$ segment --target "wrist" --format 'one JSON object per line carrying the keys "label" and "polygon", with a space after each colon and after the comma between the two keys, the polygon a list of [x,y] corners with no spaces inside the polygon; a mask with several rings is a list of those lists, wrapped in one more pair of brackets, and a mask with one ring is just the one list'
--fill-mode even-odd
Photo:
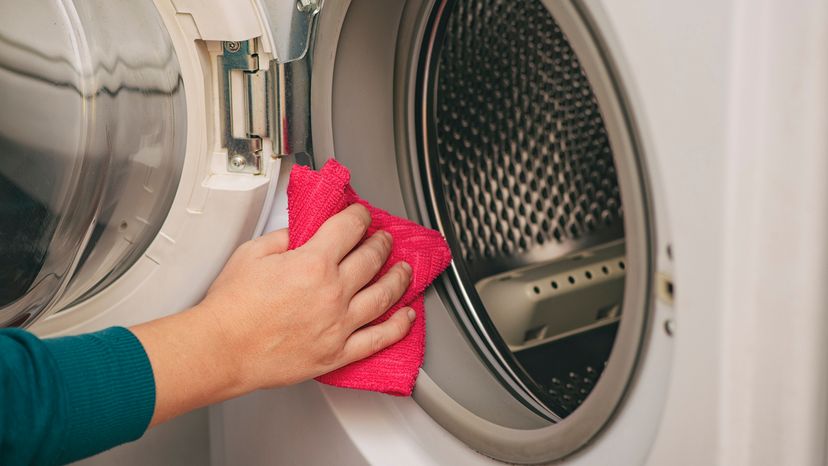
{"label": "wrist", "polygon": [[198,335],[198,341],[193,344],[201,348],[203,361],[210,365],[213,375],[213,390],[219,399],[210,402],[221,401],[238,396],[256,389],[244,368],[246,362],[244,346],[245,342],[240,329],[222,314],[225,310],[209,302],[202,302],[182,313],[184,318],[188,320],[189,324],[198,329],[193,335]]}
{"label": "wrist", "polygon": [[183,413],[237,396],[249,391],[244,381],[243,373],[237,360],[239,353],[232,348],[228,334],[222,328],[221,321],[216,319],[215,310],[199,305],[183,312],[137,326],[131,329],[144,347],[151,364],[156,386],[156,405],[151,425],[155,425]]}

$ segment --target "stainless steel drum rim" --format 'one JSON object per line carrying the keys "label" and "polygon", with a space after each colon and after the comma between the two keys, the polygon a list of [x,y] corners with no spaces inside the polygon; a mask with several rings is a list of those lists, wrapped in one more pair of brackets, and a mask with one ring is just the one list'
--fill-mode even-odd
{"label": "stainless steel drum rim", "polygon": [[[578,449],[595,436],[616,410],[634,371],[649,308],[649,293],[652,255],[650,249],[652,235],[646,186],[641,174],[642,168],[628,114],[622,102],[623,91],[613,76],[610,64],[577,4],[569,2],[543,2],[570,41],[592,85],[604,119],[618,174],[625,209],[624,228],[628,238],[627,254],[632,275],[626,282],[623,299],[624,311],[605,373],[583,405],[563,421],[533,391],[531,385],[487,316],[476,293],[469,288],[464,267],[455,261],[441,285],[446,298],[458,304],[454,308],[456,320],[468,331],[469,340],[478,346],[480,356],[508,389],[531,410],[557,424],[541,430],[556,429],[547,434],[549,441],[558,442],[545,453],[536,452],[546,461],[561,457]],[[429,68],[434,62],[433,54],[439,31],[440,20],[454,1],[434,2],[428,19],[421,19],[422,49],[419,56],[413,57],[420,64],[409,68],[419,70],[410,83],[414,90],[408,98],[414,97],[408,113],[414,119],[417,135],[409,144],[409,158],[412,173],[419,170],[419,203],[423,217],[450,237],[451,231],[445,226],[445,216],[440,213],[445,201],[439,196],[438,181],[429,160],[434,158],[434,143],[428,139],[432,116],[428,109],[430,91]],[[480,446],[482,442],[456,430],[462,423],[444,417],[445,413],[429,411],[435,418],[473,446]],[[503,446],[480,448],[485,454],[487,449],[500,451],[488,454],[509,461],[527,461],[502,455]]]}

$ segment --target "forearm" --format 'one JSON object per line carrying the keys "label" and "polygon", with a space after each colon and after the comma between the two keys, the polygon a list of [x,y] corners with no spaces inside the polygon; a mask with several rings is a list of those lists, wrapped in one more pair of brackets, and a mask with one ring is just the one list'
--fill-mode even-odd
{"label": "forearm", "polygon": [[151,363],[156,385],[156,400],[155,409],[150,426],[156,425],[186,412],[240,395],[252,389],[243,379],[241,370],[237,362],[240,349],[227,337],[231,333],[215,317],[214,311],[206,308],[203,304],[181,313],[139,325],[130,329],[143,345]]}
{"label": "forearm", "polygon": [[111,328],[103,331],[84,335],[41,340],[25,331],[13,329],[0,331],[0,400],[3,404],[0,414],[0,464],[49,464],[70,462],[103,451],[121,443],[137,439],[146,429],[151,417],[155,395],[152,370],[139,341],[125,328]]}

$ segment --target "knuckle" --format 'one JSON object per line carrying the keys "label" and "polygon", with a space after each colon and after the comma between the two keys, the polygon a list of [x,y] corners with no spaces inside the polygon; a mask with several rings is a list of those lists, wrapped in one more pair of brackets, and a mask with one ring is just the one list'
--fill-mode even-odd
{"label": "knuckle", "polygon": [[317,278],[323,278],[329,275],[331,268],[329,261],[319,254],[313,253],[308,253],[304,259],[304,267],[307,274],[312,277]]}
{"label": "knuckle", "polygon": [[376,231],[373,236],[376,237],[379,244],[379,247],[383,250],[390,250],[391,246],[391,238],[390,234],[384,231]]}
{"label": "knuckle", "polygon": [[256,245],[254,240],[248,240],[241,244],[237,249],[237,253],[245,255],[252,253],[256,249]]}
{"label": "knuckle", "polygon": [[339,303],[343,302],[346,296],[346,289],[340,284],[338,283],[333,285],[329,289],[329,294],[328,296],[331,301],[335,303]]}
{"label": "knuckle", "polygon": [[384,263],[385,251],[382,243],[374,243],[374,246],[370,248],[366,251],[367,261],[373,270],[377,270],[381,268]]}
{"label": "knuckle", "polygon": [[395,323],[395,335],[396,333],[398,339],[400,339],[406,335],[408,331],[409,325],[401,320]]}
{"label": "knuckle", "polygon": [[397,280],[396,284],[399,288],[404,290],[408,285],[410,281],[410,277],[408,273],[400,267],[398,267],[396,272],[396,276]]}
{"label": "knuckle", "polygon": [[352,209],[355,213],[357,215],[361,218],[363,222],[367,225],[371,223],[371,216],[368,208],[361,204],[357,203],[352,205]]}
{"label": "knuckle", "polygon": [[327,333],[319,338],[320,346],[324,348],[319,359],[326,365],[332,364],[340,359],[343,347],[343,342],[340,336],[341,333],[338,328],[332,327]]}
{"label": "knuckle", "polygon": [[374,332],[371,338],[370,350],[372,354],[377,352],[381,350],[385,347],[385,339],[384,335],[380,332]]}
{"label": "knuckle", "polygon": [[343,300],[345,293],[343,287],[336,283],[327,283],[315,288],[312,292],[316,295],[317,299],[324,304],[324,306],[332,311],[339,308]]}
{"label": "knuckle", "polygon": [[393,296],[391,290],[387,288],[383,287],[377,290],[376,297],[376,308],[384,310],[388,309],[392,303]]}
{"label": "knuckle", "polygon": [[318,358],[319,364],[325,367],[330,367],[336,364],[340,356],[340,352],[333,348],[332,350],[325,353]]}
{"label": "knuckle", "polygon": [[345,214],[344,220],[348,223],[348,227],[355,230],[366,230],[370,222],[370,217],[366,217],[366,215],[362,215],[354,210],[351,210]]}

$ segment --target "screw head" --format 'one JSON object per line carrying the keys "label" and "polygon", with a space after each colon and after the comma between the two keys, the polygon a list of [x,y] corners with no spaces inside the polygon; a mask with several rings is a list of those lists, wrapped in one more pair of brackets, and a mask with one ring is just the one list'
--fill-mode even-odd
{"label": "screw head", "polygon": [[230,161],[230,165],[233,169],[238,170],[242,170],[246,165],[246,160],[243,156],[239,155],[235,155],[237,156],[232,157]]}
{"label": "screw head", "polygon": [[230,42],[225,42],[224,45],[225,50],[229,52],[234,53],[239,51],[241,46],[240,42],[236,41],[228,41]]}
{"label": "screw head", "polygon": [[673,320],[674,319],[667,319],[664,323],[664,329],[668,336],[673,336],[673,335],[675,331],[675,324]]}
{"label": "screw head", "polygon": [[314,13],[318,11],[320,6],[320,0],[297,0],[297,9],[302,12],[310,13]]}

